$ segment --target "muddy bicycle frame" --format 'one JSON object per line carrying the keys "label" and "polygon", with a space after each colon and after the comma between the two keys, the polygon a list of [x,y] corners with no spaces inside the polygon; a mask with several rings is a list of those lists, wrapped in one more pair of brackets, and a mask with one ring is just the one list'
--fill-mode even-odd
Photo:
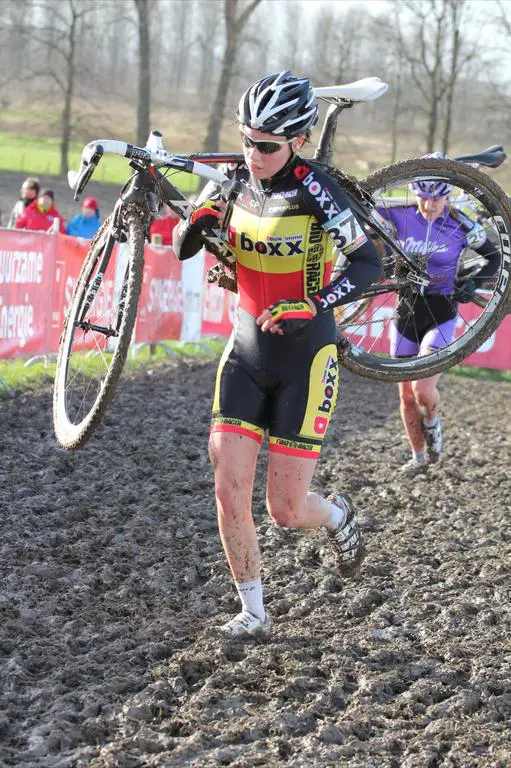
{"label": "muddy bicycle frame", "polygon": [[[215,182],[220,186],[226,208],[221,229],[204,236],[206,246],[220,262],[232,268],[236,260],[225,241],[234,204],[241,188],[240,183],[229,179],[224,173],[210,166],[224,163],[239,165],[245,161],[242,153],[196,153],[185,155],[170,155],[163,148],[161,132],[152,131],[144,148],[118,141],[109,140],[92,142],[83,149],[79,173],[69,173],[69,181],[77,201],[104,153],[112,153],[127,157],[134,172],[122,189],[114,210],[111,235],[102,258],[105,267],[110,259],[115,240],[122,238],[121,215],[123,204],[135,204],[139,209],[147,225],[162,203],[166,203],[181,218],[186,218],[194,211],[194,206],[169,180],[159,169],[187,172]],[[426,269],[418,263],[413,253],[405,252],[402,245],[382,223],[375,212],[376,202],[351,176],[335,171],[339,183],[346,181],[345,191],[349,196],[351,206],[360,218],[400,259],[398,269],[392,280],[369,286],[360,298],[370,298],[406,287],[413,287],[415,291],[423,291],[430,283],[430,277]],[[347,85],[314,88],[316,97],[329,104],[313,160],[328,171],[332,157],[336,132],[340,113],[358,103],[375,100],[385,93],[389,86],[378,78],[367,78]],[[481,154],[457,158],[463,162],[497,167],[506,157],[501,146],[493,146]],[[84,319],[96,290],[91,286],[90,300],[85,301],[81,318],[82,327],[87,326]],[[104,269],[100,268],[98,278],[99,283]]]}
{"label": "muddy bicycle frame", "polygon": [[[234,204],[241,188],[240,183],[232,180],[211,165],[244,163],[244,156],[240,153],[195,153],[183,155],[170,155],[163,148],[161,132],[152,131],[144,148],[116,140],[102,140],[89,143],[82,152],[80,171],[69,173],[69,183],[74,192],[74,199],[78,200],[103,155],[109,153],[120,155],[129,159],[134,172],[122,189],[114,210],[112,229],[112,237],[103,255],[104,264],[108,263],[115,240],[121,236],[120,215],[124,204],[136,204],[147,223],[156,214],[161,203],[165,203],[181,218],[186,218],[194,211],[194,206],[169,180],[159,169],[179,171],[194,174],[218,184],[226,206],[222,229],[203,237],[206,246],[220,262],[228,266],[234,265],[235,258],[226,244],[225,239]],[[374,100],[386,92],[388,85],[378,78],[368,78],[345,86],[334,86],[314,89],[316,96],[330,105],[323,123],[317,149],[312,160],[328,168],[332,155],[339,114],[357,103]],[[375,204],[371,196],[364,192],[353,177],[348,176],[352,190],[346,190],[356,214],[406,263],[407,284],[414,283],[418,289],[427,287],[430,282],[429,276],[412,255],[406,253],[399,242],[382,225],[373,214]],[[363,292],[367,296],[390,291],[388,285],[371,286],[370,292]],[[82,321],[90,304],[85,302]]]}

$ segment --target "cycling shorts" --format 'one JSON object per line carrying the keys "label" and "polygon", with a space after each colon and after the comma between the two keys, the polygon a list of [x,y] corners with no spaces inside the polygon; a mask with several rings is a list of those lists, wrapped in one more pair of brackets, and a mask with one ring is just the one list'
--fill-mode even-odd
{"label": "cycling shorts", "polygon": [[414,298],[412,312],[405,313],[397,319],[391,330],[391,354],[395,357],[403,357],[414,356],[420,353],[424,354],[430,349],[439,349],[448,345],[453,340],[456,326],[457,305],[450,296],[429,294],[423,295],[417,294]]}
{"label": "cycling shorts", "polygon": [[270,451],[297,457],[317,459],[337,400],[339,374],[335,341],[335,324],[332,312],[318,315],[299,333],[284,336],[262,332],[248,312],[239,307],[237,325],[224,351],[217,374],[212,417],[212,432],[230,432],[244,435],[260,443],[268,430]]}

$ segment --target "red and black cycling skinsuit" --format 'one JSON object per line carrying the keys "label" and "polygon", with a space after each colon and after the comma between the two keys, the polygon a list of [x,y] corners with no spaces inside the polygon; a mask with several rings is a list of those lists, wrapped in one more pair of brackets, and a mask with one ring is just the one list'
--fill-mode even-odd
{"label": "red and black cycling skinsuit", "polygon": [[[269,433],[269,451],[316,459],[336,403],[339,377],[333,307],[353,300],[370,284],[381,277],[381,264],[376,250],[350,207],[349,198],[327,174],[295,155],[276,176],[264,182],[253,181],[244,165],[230,174],[242,182],[242,191],[236,201],[228,232],[229,246],[236,257],[239,296],[237,322],[219,365],[213,407],[212,431],[226,431],[242,434],[261,442],[267,429]],[[311,296],[319,313],[295,333],[282,335],[262,332],[256,321],[261,312],[282,299],[302,300]],[[176,228],[174,242],[177,257],[182,261],[195,254],[202,245],[203,222],[210,221],[215,198],[214,185],[208,185],[202,197],[207,200],[191,217]],[[335,247],[349,260],[346,270],[331,283],[332,266],[336,258]]]}

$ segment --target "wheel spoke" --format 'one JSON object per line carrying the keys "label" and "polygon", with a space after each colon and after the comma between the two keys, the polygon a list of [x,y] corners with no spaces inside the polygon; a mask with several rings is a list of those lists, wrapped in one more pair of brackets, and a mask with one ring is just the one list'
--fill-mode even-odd
{"label": "wheel spoke", "polygon": [[[394,298],[377,299],[374,294],[370,305],[356,322],[347,322],[346,335],[353,340],[356,350],[346,358],[346,364],[358,373],[378,378],[399,380],[422,377],[439,372],[460,359],[460,352],[471,353],[486,339],[494,325],[490,321],[493,311],[502,317],[506,299],[502,293],[503,271],[511,287],[510,263],[506,258],[495,259],[511,234],[511,210],[506,196],[493,181],[470,166],[452,161],[425,158],[400,163],[378,172],[361,183],[377,200],[377,209],[401,247],[429,274],[430,282],[428,287],[415,285],[408,265],[400,255],[393,255],[391,242],[386,244],[383,261],[385,278],[395,279]],[[442,181],[453,187],[441,214],[433,212],[434,218],[421,215],[411,184],[417,181]],[[484,289],[478,288],[474,295],[466,292],[467,301],[460,304],[452,298],[457,285],[458,297],[463,298],[463,280],[474,279],[485,264],[496,264],[498,275],[484,280]],[[410,358],[399,357],[400,351],[409,351],[402,337],[417,340],[417,348],[425,338],[422,351]],[[401,333],[395,337],[394,359],[389,355],[389,327],[397,323]],[[471,221],[475,231],[486,235],[484,250],[477,256],[478,238],[470,239]],[[428,352],[425,347],[431,333],[437,348]],[[496,293],[497,283],[501,293]]]}

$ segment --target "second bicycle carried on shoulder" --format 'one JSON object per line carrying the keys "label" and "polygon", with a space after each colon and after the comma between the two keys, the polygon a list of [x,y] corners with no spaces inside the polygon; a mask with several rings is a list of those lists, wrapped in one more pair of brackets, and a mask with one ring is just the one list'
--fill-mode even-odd
{"label": "second bicycle carried on shoulder", "polygon": [[[340,362],[359,375],[389,381],[417,379],[438,373],[457,363],[476,349],[492,334],[506,312],[511,286],[511,211],[507,197],[495,182],[474,166],[499,164],[505,156],[499,147],[482,156],[464,157],[463,162],[428,156],[393,164],[359,181],[330,165],[339,112],[357,103],[374,100],[388,89],[379,78],[368,78],[348,85],[314,88],[316,97],[330,104],[312,163],[333,176],[352,200],[354,209],[383,252],[384,278],[367,289],[338,319],[341,331],[338,345]],[[126,156],[133,173],[122,189],[114,210],[92,241],[72,296],[60,342],[54,390],[54,423],[57,440],[66,448],[78,448],[91,436],[110,403],[126,359],[135,323],[143,277],[144,248],[151,219],[165,202],[182,219],[193,213],[194,205],[170,182],[168,175],[180,170],[217,183],[227,204],[222,229],[205,233],[204,241],[220,263],[211,277],[230,290],[236,290],[236,263],[226,241],[230,215],[240,189],[218,166],[244,162],[240,154],[207,154],[171,155],[164,150],[160,132],[152,131],[145,148],[114,140],[93,141],[84,148],[79,172],[69,176],[77,200],[104,154]],[[442,280],[441,270],[434,272],[435,257],[458,240],[471,249],[466,223],[477,222],[479,236],[486,235],[494,246],[498,267],[465,304],[452,300],[458,331],[450,343],[428,354],[400,357],[389,352],[389,329],[403,311],[408,311],[433,282]],[[415,190],[431,184],[449,187],[448,210],[460,218],[460,226],[442,234],[442,227],[419,243],[407,235],[407,216],[415,216]],[[117,243],[125,243],[129,256],[123,270],[120,290],[112,291],[117,265],[115,256]],[[477,266],[470,272],[460,260],[459,271],[463,278],[477,273]],[[404,232],[391,225],[398,207]]]}

